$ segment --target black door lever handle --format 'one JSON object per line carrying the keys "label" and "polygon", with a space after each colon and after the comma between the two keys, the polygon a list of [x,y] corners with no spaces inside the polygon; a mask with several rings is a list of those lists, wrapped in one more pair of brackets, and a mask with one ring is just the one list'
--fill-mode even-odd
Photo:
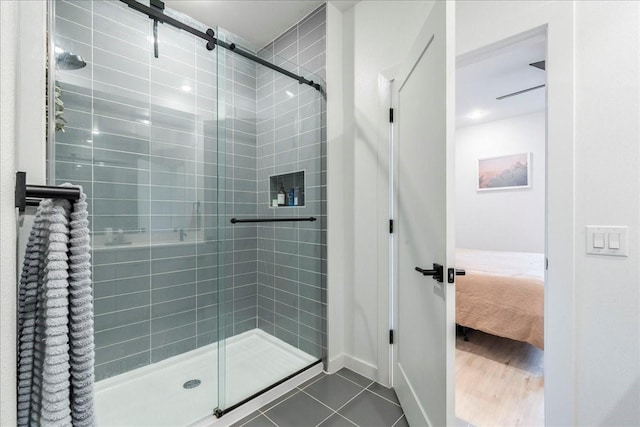
{"label": "black door lever handle", "polygon": [[423,269],[419,267],[415,267],[415,270],[421,273],[425,276],[432,276],[433,279],[439,281],[437,282],[442,282],[443,280],[443,266],[439,264],[435,263],[433,265],[433,269]]}
{"label": "black door lever handle", "polygon": [[434,269],[430,270],[426,269],[423,269],[419,267],[415,267],[415,270],[421,273],[426,276],[429,275],[433,275],[437,274],[437,271]]}

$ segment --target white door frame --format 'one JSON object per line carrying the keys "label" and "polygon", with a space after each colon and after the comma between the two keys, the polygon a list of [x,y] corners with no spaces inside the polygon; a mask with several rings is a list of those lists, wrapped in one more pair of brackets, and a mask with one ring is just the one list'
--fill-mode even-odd
{"label": "white door frame", "polygon": [[[541,27],[546,29],[547,39],[546,177],[546,252],[549,264],[545,279],[545,350],[544,355],[545,377],[545,424],[550,425],[575,425],[576,416],[575,381],[575,345],[574,341],[575,315],[575,253],[578,249],[576,244],[574,176],[574,62],[573,58],[574,46],[574,7],[572,2],[524,2],[516,17],[513,9],[505,8],[505,13],[495,20],[479,23],[473,40],[464,40],[468,44],[457,54],[465,54]],[[501,7],[494,5],[487,5],[488,9]]]}
{"label": "white door frame", "polygon": [[[575,425],[576,414],[574,361],[575,357],[574,329],[575,321],[575,241],[574,144],[574,73],[573,52],[574,48],[573,23],[574,10],[571,2],[552,2],[532,13],[519,15],[517,20],[493,28],[491,34],[484,36],[480,33],[475,45],[458,54],[465,54],[530,31],[534,31],[545,28],[547,36],[547,101],[546,126],[547,130],[546,165],[546,251],[549,264],[545,280],[547,288],[545,295],[545,421],[547,425]],[[390,318],[393,303],[391,277],[393,269],[388,267],[393,243],[387,228],[381,225],[378,231],[379,255],[379,316],[378,343],[379,371],[387,372],[388,382],[384,381],[384,373],[379,375],[383,383],[392,385],[391,368],[393,359],[388,341],[388,330],[393,324]],[[383,218],[390,213],[389,170],[381,170],[378,179],[379,198],[378,217]],[[380,102],[391,106],[389,83],[394,72],[390,71],[380,78]],[[391,141],[389,136],[388,145],[380,144],[378,152],[380,165],[388,165],[391,159],[389,149]],[[381,126],[390,136],[387,108],[381,108]]]}

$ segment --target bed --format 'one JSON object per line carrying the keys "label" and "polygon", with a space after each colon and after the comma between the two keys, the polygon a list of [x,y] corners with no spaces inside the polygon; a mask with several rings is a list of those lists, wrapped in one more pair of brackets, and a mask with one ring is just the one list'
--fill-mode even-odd
{"label": "bed", "polygon": [[466,275],[456,277],[456,323],[461,326],[483,331],[495,335],[529,343],[539,348],[544,349],[544,254],[535,253],[482,251],[467,249],[456,249],[456,267],[466,269]]}

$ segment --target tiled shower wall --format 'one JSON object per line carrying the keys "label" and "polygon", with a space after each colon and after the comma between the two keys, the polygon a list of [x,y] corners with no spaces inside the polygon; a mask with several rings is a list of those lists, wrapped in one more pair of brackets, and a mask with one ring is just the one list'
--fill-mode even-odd
{"label": "tiled shower wall", "polygon": [[227,51],[223,51],[219,53],[225,72],[226,95],[225,104],[225,141],[226,159],[224,167],[220,169],[220,174],[226,182],[224,186],[227,190],[225,196],[220,205],[221,214],[225,214],[223,222],[225,246],[224,269],[221,274],[220,290],[224,289],[225,329],[225,337],[230,337],[257,327],[257,228],[255,224],[230,224],[230,217],[255,217],[257,213],[257,202],[256,187],[257,183],[256,160],[256,63]]}
{"label": "tiled shower wall", "polygon": [[[219,340],[218,298],[225,300],[226,337],[256,327],[257,306],[256,295],[256,227],[235,227],[226,248],[224,272],[234,277],[218,284],[217,177],[218,98],[224,96],[225,174],[227,213],[255,216],[256,161],[255,152],[255,65],[246,60],[223,58],[225,91],[217,92],[217,51],[207,51],[199,39],[168,26],[160,25],[160,58],[154,58],[150,41],[151,21],[116,1],[55,1],[55,44],[64,50],[82,55],[88,66],[78,70],[56,72],[56,80],[63,91],[65,131],[55,133],[55,181],[81,184],[89,197],[90,225],[92,230],[95,313],[96,378],[103,379]],[[107,244],[109,233],[122,241]]]}
{"label": "tiled shower wall", "polygon": [[[258,326],[267,332],[302,350],[319,358],[324,355],[326,348],[326,215],[326,128],[322,120],[325,104],[315,89],[259,66],[257,77],[257,112],[258,212],[260,216],[315,217],[317,222],[288,222],[259,224],[258,233]],[[259,52],[262,57],[277,64],[282,62],[281,58],[302,67],[294,71],[316,82],[325,78],[325,29],[326,11],[324,5]],[[271,207],[269,177],[301,171],[305,174],[304,207]]]}

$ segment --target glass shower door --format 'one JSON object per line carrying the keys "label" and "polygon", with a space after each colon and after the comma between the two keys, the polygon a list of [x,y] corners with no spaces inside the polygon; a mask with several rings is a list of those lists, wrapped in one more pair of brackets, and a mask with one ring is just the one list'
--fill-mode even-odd
{"label": "glass shower door", "polygon": [[[157,323],[160,334],[152,330],[152,337],[159,336],[158,344],[169,353],[158,356],[173,358],[178,376],[174,386],[179,388],[179,395],[187,399],[182,410],[192,412],[190,423],[211,414],[217,405],[218,393],[217,366],[220,360],[218,327],[219,307],[217,268],[218,242],[217,221],[218,187],[217,140],[218,115],[217,106],[217,51],[208,51],[203,40],[169,26],[159,28],[159,57],[150,59],[151,162],[150,175],[151,247],[166,251],[167,258],[158,259],[155,264],[159,274],[152,274],[152,292],[162,307],[157,310],[152,309],[152,328]],[[189,18],[178,16],[183,22]],[[165,340],[172,342],[166,346]]]}
{"label": "glass shower door", "polygon": [[[51,88],[64,108],[57,108],[64,120],[49,128],[50,173],[56,184],[69,182],[82,185],[89,202],[94,290],[97,422],[102,425],[186,425],[211,415],[218,402],[219,325],[218,258],[220,254],[218,228],[218,77],[217,50],[208,51],[203,40],[168,25],[158,24],[158,58],[154,54],[153,21],[118,1],[52,1],[52,27]],[[74,54],[83,57],[72,64],[61,60]],[[164,10],[177,18],[199,26],[190,18]]]}
{"label": "glass shower door", "polygon": [[[220,289],[224,302],[224,314],[221,319],[225,356],[219,363],[220,415],[233,409],[245,401],[321,361],[326,347],[326,301],[324,188],[323,99],[320,91],[230,51],[220,49],[219,58],[220,100],[224,99],[224,120],[225,140],[219,143],[225,166],[219,177],[225,188],[224,203],[219,204],[220,233],[224,233],[224,254],[220,260]],[[259,56],[288,70],[319,82],[320,78],[274,55],[272,50],[264,49]],[[217,37],[249,51],[238,37],[221,30]],[[279,205],[278,191],[287,192]]]}

